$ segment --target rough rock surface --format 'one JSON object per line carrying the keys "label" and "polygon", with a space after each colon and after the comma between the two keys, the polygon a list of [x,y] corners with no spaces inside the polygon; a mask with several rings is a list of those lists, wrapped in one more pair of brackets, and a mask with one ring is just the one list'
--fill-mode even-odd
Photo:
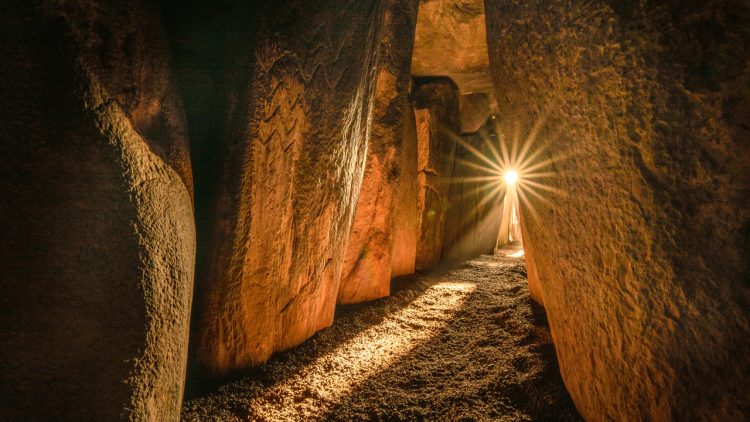
{"label": "rough rock surface", "polygon": [[555,175],[544,182],[562,191],[559,195],[539,190],[551,203],[529,196],[537,215],[522,204],[526,239],[531,241],[541,289],[564,380],[582,416],[590,420],[742,420],[750,417],[750,353],[750,196],[747,189],[750,178],[750,66],[750,12],[746,1],[683,2],[579,1],[511,1],[487,2],[489,50],[504,135],[509,135],[517,123],[525,133],[542,113],[549,117],[539,138],[551,142],[548,157],[575,156],[553,164]]}
{"label": "rough rock surface", "polygon": [[[486,180],[489,175],[485,170],[481,170],[475,165],[487,165],[466,147],[459,143],[456,148],[455,157],[449,189],[442,249],[442,261],[458,263],[482,254],[494,254],[503,211],[503,198],[505,191],[502,187],[500,177],[495,180]],[[488,144],[498,142],[489,124],[480,133],[462,136],[463,142],[485,156],[492,157]]]}
{"label": "rough rock surface", "polygon": [[0,238],[0,384],[0,420],[178,420],[183,393],[195,248],[190,166],[186,130],[179,100],[170,77],[170,66],[159,14],[144,2],[108,1],[93,7],[85,2],[38,2],[14,1],[4,5],[0,33],[0,195],[0,219],[4,224]]}
{"label": "rough rock surface", "polygon": [[399,182],[396,186],[394,194],[393,227],[393,249],[391,261],[392,269],[392,277],[414,273],[415,269],[418,238],[418,204],[417,200],[418,192],[418,152],[414,110],[410,105],[403,112],[401,155],[399,165]]}
{"label": "rough rock surface", "polygon": [[490,104],[490,96],[485,93],[471,93],[459,96],[459,118],[461,125],[461,133],[475,133],[485,124],[492,114],[492,104]]}
{"label": "rough rock surface", "polygon": [[[411,106],[409,100],[410,66],[418,0],[391,0],[384,3],[383,37],[380,45],[381,53],[376,83],[372,125],[369,139],[365,170],[342,271],[337,302],[352,304],[383,297],[389,295],[392,268],[394,213],[396,185],[400,183],[417,183],[412,175],[400,176],[405,131],[403,115]],[[406,152],[416,156],[416,150],[407,147]],[[409,171],[416,176],[416,165]]]}
{"label": "rough rock surface", "polygon": [[416,133],[418,152],[418,239],[415,269],[422,270],[435,268],[440,261],[443,241],[446,211],[448,204],[447,198],[456,145],[454,138],[458,132],[458,108],[455,85],[449,79],[431,79],[417,86],[413,93],[413,101],[416,119]]}
{"label": "rough rock surface", "polygon": [[417,77],[443,76],[451,78],[456,83],[461,94],[476,93],[491,93],[493,89],[489,72],[483,0],[421,0],[419,7],[417,26],[414,42],[414,52],[412,62],[412,74]]}
{"label": "rough rock surface", "polygon": [[457,84],[459,95],[459,105],[461,133],[475,133],[484,123],[494,108],[494,92],[489,72],[483,0],[421,0],[419,9],[412,62],[412,73],[417,77],[449,77]]}
{"label": "rough rock surface", "polygon": [[241,62],[228,64],[229,88],[226,138],[219,154],[219,176],[207,245],[202,258],[207,261],[198,278],[200,296],[197,300],[193,355],[197,367],[204,375],[219,376],[238,369],[263,363],[273,352],[295,346],[332,322],[343,259],[363,173],[374,92],[382,12],[381,1],[321,2],[292,1],[262,5],[253,10],[255,17],[238,23],[241,27],[254,29],[246,44],[239,43],[232,55],[249,58],[248,67]]}
{"label": "rough rock surface", "polygon": [[223,421],[358,420],[497,420],[504,421],[537,420],[576,421],[580,419],[562,383],[554,357],[554,349],[543,311],[531,304],[525,284],[522,259],[497,255],[481,257],[451,271],[407,277],[394,281],[394,295],[382,300],[343,309],[337,316],[335,324],[296,348],[271,359],[269,363],[214,391],[186,401],[182,417],[186,421],[219,420]]}
{"label": "rough rock surface", "polygon": [[528,236],[526,229],[526,225],[524,221],[523,211],[522,209],[519,213],[521,233],[522,231],[524,255],[527,272],[527,277],[529,288],[529,294],[532,299],[536,301],[539,305],[544,306],[544,302],[539,271],[536,265],[534,247],[532,242]]}

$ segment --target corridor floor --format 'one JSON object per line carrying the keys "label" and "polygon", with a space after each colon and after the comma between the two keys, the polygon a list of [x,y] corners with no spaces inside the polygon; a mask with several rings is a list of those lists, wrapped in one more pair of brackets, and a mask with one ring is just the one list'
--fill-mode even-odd
{"label": "corridor floor", "polygon": [[319,333],[299,347],[274,357],[266,365],[220,387],[186,401],[183,410],[183,421],[202,421],[377,420],[580,420],[560,378],[549,331],[543,311],[532,304],[528,292],[524,262],[519,250],[506,250],[493,256],[481,256],[456,268],[394,280],[392,297],[339,310],[333,326]]}

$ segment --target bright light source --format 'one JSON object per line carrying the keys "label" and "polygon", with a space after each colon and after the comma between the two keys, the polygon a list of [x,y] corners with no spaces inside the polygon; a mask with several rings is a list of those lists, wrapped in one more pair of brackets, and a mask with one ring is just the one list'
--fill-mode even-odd
{"label": "bright light source", "polygon": [[511,185],[515,184],[518,180],[518,176],[517,172],[513,170],[508,170],[504,175],[504,179],[506,183],[506,184]]}

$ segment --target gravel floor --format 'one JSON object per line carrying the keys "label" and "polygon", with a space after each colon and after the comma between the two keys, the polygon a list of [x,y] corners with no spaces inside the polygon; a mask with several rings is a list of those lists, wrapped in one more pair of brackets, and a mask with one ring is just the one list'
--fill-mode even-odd
{"label": "gravel floor", "polygon": [[523,258],[502,254],[482,256],[453,269],[395,279],[391,297],[365,304],[340,309],[332,326],[293,350],[277,355],[265,365],[221,386],[194,396],[183,405],[183,421],[221,421],[358,420],[580,420],[560,378],[549,331],[543,311],[532,304],[528,292]]}

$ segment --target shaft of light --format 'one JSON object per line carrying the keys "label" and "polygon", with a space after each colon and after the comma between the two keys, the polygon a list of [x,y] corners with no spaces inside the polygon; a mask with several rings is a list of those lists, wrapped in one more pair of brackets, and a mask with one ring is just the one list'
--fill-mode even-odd
{"label": "shaft of light", "polygon": [[517,172],[513,170],[508,170],[504,175],[504,179],[506,183],[506,184],[511,185],[515,184],[518,180],[518,176]]}

